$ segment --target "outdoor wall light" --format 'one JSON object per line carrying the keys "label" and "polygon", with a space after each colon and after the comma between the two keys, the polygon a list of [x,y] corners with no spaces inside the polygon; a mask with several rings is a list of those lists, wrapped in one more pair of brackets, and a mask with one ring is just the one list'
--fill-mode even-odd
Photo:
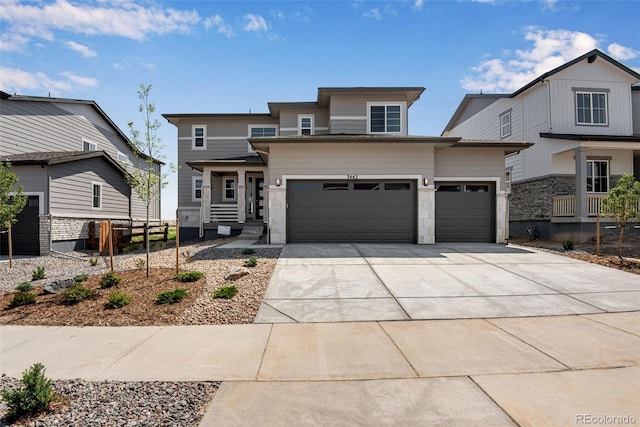
{"label": "outdoor wall light", "polygon": [[423,180],[424,186],[428,186],[429,182],[428,178],[424,178],[424,182]]}
{"label": "outdoor wall light", "polygon": [[281,180],[280,178],[276,178],[276,186],[279,186],[277,187],[281,186]]}

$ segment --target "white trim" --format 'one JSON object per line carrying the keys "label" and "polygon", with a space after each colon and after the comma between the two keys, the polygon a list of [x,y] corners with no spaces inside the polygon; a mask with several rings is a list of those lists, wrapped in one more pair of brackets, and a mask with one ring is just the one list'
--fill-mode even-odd
{"label": "white trim", "polygon": [[310,135],[314,135],[315,133],[315,115],[313,114],[298,114],[298,135],[302,135],[302,120],[307,118],[310,119],[310,127],[307,128],[310,130]]}
{"label": "white trim", "polygon": [[495,191],[497,195],[502,195],[506,193],[501,189],[501,185],[502,179],[499,177],[475,177],[471,176],[469,177],[434,177],[434,182],[450,182],[455,181],[482,182],[480,181],[489,182],[494,182],[496,186]]}
{"label": "white trim", "polygon": [[[508,137],[511,136],[512,132],[512,123],[511,110],[509,110],[499,115],[500,129],[500,139],[503,139]],[[502,122],[503,117],[508,117],[508,121],[505,125]],[[503,133],[503,131],[507,125],[509,130],[508,133]]]}
{"label": "white trim", "polygon": [[[390,134],[398,135],[399,134],[407,134],[406,130],[405,119],[407,112],[407,103],[403,101],[393,102],[392,100],[387,102],[366,102],[367,116],[367,124],[366,133],[369,134],[379,135]],[[397,132],[371,132],[371,106],[400,106],[400,130]],[[386,123],[386,109],[385,112],[385,130],[387,126]]]}
{"label": "white trim", "polygon": [[330,120],[366,120],[369,118],[366,116],[330,116]]}
{"label": "white trim", "polygon": [[[250,124],[249,123],[248,128],[247,138],[251,138],[252,136],[252,129],[255,128],[271,128],[275,129],[275,136],[279,136],[279,126],[277,125],[261,124]],[[248,141],[247,143],[247,148],[248,146],[247,153],[250,154],[257,154],[250,143]]]}
{"label": "white trim", "polygon": [[[237,185],[237,178],[233,176],[223,176],[222,179],[222,200],[226,202],[237,201],[238,192]],[[227,198],[226,196],[227,184],[228,180],[233,182],[233,186],[234,196],[233,198]]]}
{"label": "white trim", "polygon": [[[45,192],[27,192],[23,191],[22,194],[26,196],[38,196],[39,198],[39,214],[40,216],[45,215],[44,196]],[[9,195],[11,196],[15,195],[15,192],[10,192]]]}
{"label": "white trim", "polygon": [[[204,177],[201,175],[199,176],[195,175],[197,176],[192,176],[192,186],[191,188],[192,202],[201,202],[202,200],[202,194],[204,183]],[[195,193],[196,187],[195,186],[196,180],[202,180],[201,185],[200,187],[201,195],[200,199],[195,197]]]}
{"label": "white trim", "polygon": [[[194,124],[193,126],[192,124],[191,137],[191,149],[194,150],[206,150],[207,148],[207,125],[199,124]],[[198,148],[195,144],[196,138],[195,131],[198,127],[203,129],[203,137],[202,135],[203,142],[203,146]]]}
{"label": "white trim", "polygon": [[[207,141],[216,140],[242,140],[242,139],[246,140],[248,138],[244,136],[209,136],[205,138]],[[178,137],[179,142],[180,141],[190,141],[194,138],[190,137]]]}
{"label": "white trim", "polygon": [[[98,149],[98,144],[90,140],[83,138],[82,137],[81,151],[97,151]],[[85,143],[91,145],[92,145],[96,148],[93,149],[85,150],[84,145]]]}
{"label": "white trim", "polygon": [[[358,179],[352,180],[355,182],[363,180],[417,180],[417,189],[426,188],[433,188],[432,184],[426,187],[423,184],[423,175],[412,174],[406,175],[395,175],[358,175]],[[341,174],[339,175],[282,175],[281,180],[281,187],[269,186],[269,188],[273,187],[287,189],[287,180],[349,180],[346,174]]]}
{"label": "white trim", "polygon": [[[589,89],[579,90],[574,89],[575,117],[575,122],[576,126],[609,126],[608,96],[608,91],[599,89],[587,90]],[[579,122],[578,119],[579,116],[578,111],[578,95],[582,94],[590,96],[590,107],[589,109],[591,118],[591,122]],[[604,123],[594,123],[593,118],[594,107],[593,104],[593,96],[597,94],[598,95],[604,95],[605,104],[604,108],[605,114],[605,119],[606,119]]]}
{"label": "white trim", "polygon": [[[103,206],[103,182],[91,181],[91,206],[92,210],[102,210]],[[99,205],[98,207],[94,206],[94,190],[97,185],[100,189],[99,200]]]}
{"label": "white trim", "polygon": [[317,131],[319,130],[323,131],[327,131],[330,129],[327,127],[315,127],[316,132]]}
{"label": "white trim", "polygon": [[[117,151],[116,153],[116,157],[117,161],[123,163],[128,164],[132,164],[128,155],[120,151]],[[121,160],[121,157],[125,158],[127,160]]]}
{"label": "white trim", "polygon": [[297,128],[280,128],[281,133],[282,132],[287,132],[296,131],[299,129]]}

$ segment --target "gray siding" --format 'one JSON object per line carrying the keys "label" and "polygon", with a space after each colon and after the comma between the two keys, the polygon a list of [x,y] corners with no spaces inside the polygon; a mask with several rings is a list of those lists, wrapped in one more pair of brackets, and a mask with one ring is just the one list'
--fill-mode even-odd
{"label": "gray siding", "polygon": [[640,90],[632,90],[632,111],[633,129],[633,133],[637,135],[640,134]]}
{"label": "gray siding", "polygon": [[[51,177],[50,192],[51,201],[50,210],[53,215],[65,215],[95,217],[129,217],[129,203],[130,189],[122,174],[102,159],[97,158],[49,166],[49,172]],[[92,182],[102,183],[102,209],[98,210],[92,209]]]}
{"label": "gray siding", "polygon": [[[330,101],[329,113],[330,119],[330,134],[337,134],[344,133],[349,134],[367,134],[367,102],[392,102],[407,103],[406,94],[402,93],[358,93],[356,94],[332,94]],[[408,126],[407,113],[406,105],[402,112],[402,125],[403,133],[406,134]],[[339,117],[352,118],[359,118],[343,120]]]}

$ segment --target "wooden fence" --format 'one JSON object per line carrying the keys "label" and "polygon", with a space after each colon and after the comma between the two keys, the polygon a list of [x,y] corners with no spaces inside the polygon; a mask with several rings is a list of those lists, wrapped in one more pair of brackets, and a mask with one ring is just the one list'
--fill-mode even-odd
{"label": "wooden fence", "polygon": [[[108,244],[108,235],[112,235],[113,248],[115,253],[119,254],[123,253],[125,247],[142,244],[142,248],[146,248],[148,243],[145,234],[145,225],[117,224],[111,223],[112,233],[109,233],[109,222],[105,221],[101,221],[98,225],[98,229],[96,233],[96,224],[94,220],[89,223],[89,234],[88,243],[89,249],[98,250],[102,253],[109,251]],[[169,225],[168,222],[160,225],[153,225],[149,226],[149,242],[167,242]],[[132,241],[133,237],[143,236],[142,241]],[[161,238],[153,238],[159,236]]]}

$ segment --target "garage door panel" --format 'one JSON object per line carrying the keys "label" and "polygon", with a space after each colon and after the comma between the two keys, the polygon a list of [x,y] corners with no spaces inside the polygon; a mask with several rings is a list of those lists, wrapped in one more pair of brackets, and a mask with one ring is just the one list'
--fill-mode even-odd
{"label": "garage door panel", "polygon": [[[480,183],[457,183],[455,184],[444,184],[440,187],[447,191],[436,191],[436,241],[495,242],[495,188],[493,183],[488,185]],[[465,191],[466,188],[487,187],[489,191]]]}
{"label": "garage door panel", "polygon": [[[16,216],[17,221],[12,228],[12,235],[13,253],[16,255],[40,255],[39,230],[39,196],[29,196],[28,201],[22,212]],[[0,234],[0,253],[4,254],[8,254],[8,234]]]}

